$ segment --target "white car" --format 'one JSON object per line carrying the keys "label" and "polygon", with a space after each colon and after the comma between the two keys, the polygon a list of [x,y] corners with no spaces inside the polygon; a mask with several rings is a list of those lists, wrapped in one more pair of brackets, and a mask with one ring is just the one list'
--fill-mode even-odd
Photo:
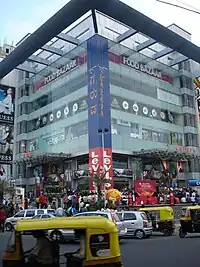
{"label": "white car", "polygon": [[[122,222],[116,213],[112,212],[107,212],[95,211],[93,212],[84,212],[76,214],[75,217],[78,216],[102,216],[115,223],[116,223],[117,229],[118,227],[119,238],[122,239],[126,236],[127,232],[127,228],[124,227],[124,222]],[[48,231],[48,236],[49,234],[50,239],[60,241],[60,243],[63,243],[65,241],[74,241],[75,239],[75,237],[74,230],[66,229],[68,230],[62,229],[58,229],[60,230],[52,230]]]}
{"label": "white car", "polygon": [[92,212],[84,212],[76,214],[75,216],[101,216],[108,219],[109,220],[115,223],[118,229],[119,238],[121,239],[126,236],[127,232],[127,228],[124,225],[124,223],[115,212],[99,211],[96,211]]}
{"label": "white car", "polygon": [[39,214],[37,215],[36,215],[31,219],[45,219],[54,218],[56,217],[52,214],[40,214],[42,215]]}
{"label": "white car", "polygon": [[150,223],[145,213],[140,211],[123,211],[118,213],[119,217],[126,223],[127,231],[127,236],[132,236],[138,238],[136,239],[141,239],[146,238],[151,236],[153,231],[151,221]]}
{"label": "white car", "polygon": [[19,219],[30,219],[37,215],[48,214],[55,214],[55,210],[53,209],[25,209],[27,210],[22,210],[17,213],[13,216],[12,217],[8,217],[5,221],[5,225],[6,231],[11,231],[14,227],[16,223]]}

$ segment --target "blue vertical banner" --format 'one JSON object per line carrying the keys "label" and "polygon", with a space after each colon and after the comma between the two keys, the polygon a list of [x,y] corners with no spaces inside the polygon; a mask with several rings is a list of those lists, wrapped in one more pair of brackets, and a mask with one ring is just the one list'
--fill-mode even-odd
{"label": "blue vertical banner", "polygon": [[[108,40],[100,36],[96,35],[87,41],[87,60],[88,82],[88,128],[89,150],[89,166],[93,173],[98,170],[99,167],[104,167],[106,174],[106,179],[112,180],[112,149],[111,126],[110,94],[109,71],[108,46]],[[102,135],[97,131],[102,130]]]}

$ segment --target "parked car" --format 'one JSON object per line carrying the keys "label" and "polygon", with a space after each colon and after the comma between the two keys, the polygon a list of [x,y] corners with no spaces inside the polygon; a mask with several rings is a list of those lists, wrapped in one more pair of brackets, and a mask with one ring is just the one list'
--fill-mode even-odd
{"label": "parked car", "polygon": [[13,216],[6,219],[5,224],[6,231],[11,231],[14,227],[16,223],[19,219],[30,219],[37,215],[48,214],[55,214],[55,210],[53,209],[25,209],[27,210],[22,210],[17,213]]}
{"label": "parked car", "polygon": [[[126,236],[127,230],[124,226],[124,222],[122,222],[116,213],[112,212],[104,212],[98,211],[100,212],[95,211],[93,212],[85,212],[76,214],[75,216],[101,216],[106,218],[113,222],[117,225],[119,233],[119,238],[122,239]],[[48,231],[48,233],[49,237],[53,240],[59,240],[61,243],[65,241],[75,241],[75,239],[74,230],[70,230],[58,229],[56,230],[52,230]]]}
{"label": "parked car", "polygon": [[32,219],[43,219],[53,218],[57,217],[52,214],[37,214],[39,215],[35,215]]}
{"label": "parked car", "polygon": [[141,239],[149,237],[152,235],[152,230],[153,232],[151,221],[150,223],[145,213],[140,211],[123,211],[118,213],[117,212],[118,216],[127,224],[125,224],[127,228],[127,236],[132,236],[138,238],[136,239]]}
{"label": "parked car", "polygon": [[127,228],[124,225],[124,223],[115,212],[99,211],[95,211],[93,212],[85,212],[76,214],[75,216],[101,216],[106,218],[115,223],[118,229],[119,238],[121,239],[126,236],[127,232]]}

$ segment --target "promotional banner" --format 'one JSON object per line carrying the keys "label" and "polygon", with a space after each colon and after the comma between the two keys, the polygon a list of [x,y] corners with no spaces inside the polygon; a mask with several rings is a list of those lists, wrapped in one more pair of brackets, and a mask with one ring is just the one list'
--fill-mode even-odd
{"label": "promotional banner", "polygon": [[13,148],[13,125],[3,124],[1,124],[0,127],[0,162],[5,163],[10,163],[12,162]]}
{"label": "promotional banner", "polygon": [[10,124],[14,124],[14,106],[15,92],[15,88],[6,86],[4,85],[0,85],[0,122],[5,122]]}
{"label": "promotional banner", "polygon": [[190,180],[188,180],[188,185],[193,186],[200,186],[200,180],[192,179]]}
{"label": "promotional banner", "polygon": [[135,180],[134,183],[134,187],[136,198],[135,203],[136,205],[140,205],[145,204],[143,205],[153,204],[157,204],[158,202],[157,197],[154,196],[154,194],[156,191],[156,181],[154,180]]}
{"label": "promotional banner", "polygon": [[106,178],[113,182],[112,167],[112,148],[111,131],[110,98],[109,75],[108,47],[108,41],[100,36],[94,36],[87,41],[87,58],[88,80],[88,123],[89,157],[89,167],[93,175],[101,170],[106,171]]}

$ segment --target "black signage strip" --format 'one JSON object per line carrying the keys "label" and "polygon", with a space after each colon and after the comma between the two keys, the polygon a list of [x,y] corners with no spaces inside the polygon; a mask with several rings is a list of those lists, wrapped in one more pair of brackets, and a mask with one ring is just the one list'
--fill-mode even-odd
{"label": "black signage strip", "polygon": [[200,63],[200,48],[172,31],[125,4],[118,0],[80,0],[71,0],[60,10],[25,40],[10,54],[0,63],[0,79],[7,75],[11,71],[24,62],[30,56],[57,35],[90,10],[95,9],[125,24],[159,42],[171,48],[189,58],[199,63]]}

